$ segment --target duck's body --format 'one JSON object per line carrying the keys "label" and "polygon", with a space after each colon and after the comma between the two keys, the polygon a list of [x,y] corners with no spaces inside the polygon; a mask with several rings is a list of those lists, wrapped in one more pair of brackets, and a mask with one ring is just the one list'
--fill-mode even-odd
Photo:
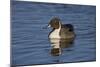
{"label": "duck's body", "polygon": [[60,25],[62,26],[57,29],[54,29],[50,32],[49,37],[51,39],[68,39],[76,37],[75,36],[75,34],[72,27],[74,27],[70,24],[63,24],[65,25]]}

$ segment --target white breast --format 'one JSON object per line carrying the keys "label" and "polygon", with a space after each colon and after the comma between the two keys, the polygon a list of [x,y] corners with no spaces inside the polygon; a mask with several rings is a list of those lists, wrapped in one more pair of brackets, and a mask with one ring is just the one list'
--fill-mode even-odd
{"label": "white breast", "polygon": [[60,38],[59,31],[60,33],[60,29],[55,29],[49,36],[49,38],[52,38],[50,39],[55,38]]}

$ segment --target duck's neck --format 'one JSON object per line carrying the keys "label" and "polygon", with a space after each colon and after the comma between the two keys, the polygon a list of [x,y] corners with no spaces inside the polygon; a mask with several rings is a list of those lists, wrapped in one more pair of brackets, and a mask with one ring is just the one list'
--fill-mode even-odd
{"label": "duck's neck", "polygon": [[55,39],[60,39],[61,37],[60,36],[61,24],[59,24],[59,28],[53,28],[53,29],[49,37],[50,39],[54,38]]}
{"label": "duck's neck", "polygon": [[53,28],[56,30],[61,29],[61,25],[62,25],[59,21],[59,27],[57,28]]}

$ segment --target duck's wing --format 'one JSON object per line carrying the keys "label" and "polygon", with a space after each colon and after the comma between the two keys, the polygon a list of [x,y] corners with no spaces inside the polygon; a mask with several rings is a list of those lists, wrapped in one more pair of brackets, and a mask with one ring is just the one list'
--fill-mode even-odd
{"label": "duck's wing", "polygon": [[74,28],[72,24],[64,24],[63,23],[62,28],[69,29],[69,31],[74,31]]}
{"label": "duck's wing", "polygon": [[65,24],[63,25],[62,26],[62,27],[60,31],[60,36],[63,38],[74,38],[75,36],[74,30],[72,25],[70,24]]}

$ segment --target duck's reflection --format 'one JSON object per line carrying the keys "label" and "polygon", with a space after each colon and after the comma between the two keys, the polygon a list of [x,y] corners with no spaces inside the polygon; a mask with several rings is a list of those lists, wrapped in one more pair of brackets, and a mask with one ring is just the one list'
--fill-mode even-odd
{"label": "duck's reflection", "polygon": [[50,41],[52,46],[51,53],[50,51],[51,55],[56,56],[58,56],[62,54],[62,48],[68,48],[72,46],[73,44],[73,38],[69,39],[62,39],[52,38],[54,39],[50,39]]}

